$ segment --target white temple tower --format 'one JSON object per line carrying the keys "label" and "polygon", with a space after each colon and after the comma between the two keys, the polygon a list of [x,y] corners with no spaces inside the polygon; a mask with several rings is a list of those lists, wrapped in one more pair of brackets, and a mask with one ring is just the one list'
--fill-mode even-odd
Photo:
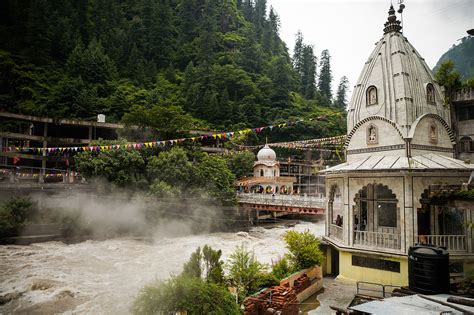
{"label": "white temple tower", "polygon": [[[474,219],[474,209],[464,207],[456,208],[430,204],[430,197],[439,187],[460,186],[460,181],[467,181],[474,166],[453,158],[455,140],[450,127],[449,108],[444,105],[442,92],[429,68],[415,49],[401,32],[401,26],[391,5],[383,36],[365,64],[355,87],[349,107],[346,149],[347,162],[325,170],[326,175],[327,211],[325,240],[329,244],[327,265],[332,267],[332,272],[342,278],[395,285],[408,285],[407,255],[409,247],[419,242],[429,243],[447,247],[452,261],[457,261],[463,265],[465,270],[474,268],[473,237],[472,229],[465,228],[465,223]],[[448,212],[458,219],[454,222],[447,222],[443,214]],[[335,223],[338,215],[342,218],[342,222]]]}

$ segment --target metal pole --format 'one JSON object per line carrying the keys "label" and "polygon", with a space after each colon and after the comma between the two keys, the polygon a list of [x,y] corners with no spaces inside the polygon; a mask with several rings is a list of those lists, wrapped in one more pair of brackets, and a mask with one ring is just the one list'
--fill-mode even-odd
{"label": "metal pole", "polygon": [[43,142],[42,162],[42,166],[39,177],[39,183],[44,183],[45,170],[46,166],[46,150],[48,143],[47,144],[48,128],[48,123],[44,123]]}

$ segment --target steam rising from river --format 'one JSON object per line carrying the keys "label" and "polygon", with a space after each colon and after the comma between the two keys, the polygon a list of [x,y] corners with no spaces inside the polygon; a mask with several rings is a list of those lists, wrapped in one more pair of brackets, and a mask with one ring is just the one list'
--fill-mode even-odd
{"label": "steam rising from river", "polygon": [[114,191],[114,193],[98,195],[75,193],[62,193],[51,196],[38,195],[33,197],[43,211],[50,211],[47,209],[56,209],[63,214],[67,214],[72,218],[77,218],[81,225],[91,231],[96,238],[111,237],[121,234],[158,237],[170,237],[188,235],[192,233],[203,233],[211,231],[211,225],[222,218],[223,213],[229,214],[228,219],[237,221],[231,214],[237,210],[231,208],[221,209],[210,205],[212,201],[208,197],[192,198],[176,198],[158,199],[136,194],[131,194],[125,191],[121,192]]}
{"label": "steam rising from river", "polygon": [[[0,246],[0,296],[11,295],[12,301],[0,306],[0,312],[25,311],[33,310],[48,313],[66,312],[99,314],[123,314],[127,313],[140,288],[156,279],[167,279],[170,275],[180,273],[183,264],[197,247],[207,244],[214,248],[222,250],[225,261],[236,247],[243,243],[254,252],[261,262],[270,264],[274,260],[283,255],[285,251],[282,235],[289,228],[281,227],[270,229],[258,227],[247,232],[218,233],[170,237],[157,236],[152,243],[128,238],[119,238],[102,241],[90,241],[69,245],[58,242],[51,242],[36,244],[29,246]],[[293,228],[300,231],[307,229],[317,235],[322,235],[324,231],[324,223],[300,223]],[[126,207],[130,212],[123,210],[116,217],[117,222],[123,222],[134,209]],[[117,203],[110,203],[110,215],[115,214]],[[91,215],[99,221],[107,216],[95,214],[91,209]],[[130,219],[138,226],[145,222],[141,219]],[[82,200],[86,209],[87,201]]]}

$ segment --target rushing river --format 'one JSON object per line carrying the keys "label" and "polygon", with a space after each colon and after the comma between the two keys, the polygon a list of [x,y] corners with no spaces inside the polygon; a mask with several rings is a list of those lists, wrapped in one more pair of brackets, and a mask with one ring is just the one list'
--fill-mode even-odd
{"label": "rushing river", "polygon": [[317,236],[324,234],[324,222],[317,223],[298,223],[293,228],[278,227],[267,229],[260,227],[253,228],[248,232],[218,233],[169,238],[160,238],[150,242],[124,238],[119,238],[102,241],[90,241],[67,245],[60,242],[50,242],[34,244],[29,246],[0,246],[0,296],[13,296],[13,300],[0,306],[0,313],[25,312],[55,313],[62,312],[98,314],[126,314],[141,287],[157,279],[167,279],[170,275],[179,273],[193,251],[199,246],[207,244],[216,249],[222,249],[224,262],[239,244],[244,244],[253,251],[260,262],[270,264],[286,252],[282,234],[289,229],[301,231],[308,229]]}

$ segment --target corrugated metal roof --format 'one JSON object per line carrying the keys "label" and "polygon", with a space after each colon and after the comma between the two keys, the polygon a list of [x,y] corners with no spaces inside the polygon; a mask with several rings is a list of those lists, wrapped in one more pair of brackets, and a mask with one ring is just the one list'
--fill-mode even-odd
{"label": "corrugated metal roof", "polygon": [[428,300],[418,295],[412,295],[401,297],[396,297],[386,298],[382,300],[368,302],[360,305],[349,307],[349,309],[372,314],[396,315],[403,314],[415,314],[419,315],[430,314],[440,314],[443,312],[450,312],[447,314],[473,314],[474,310],[474,307],[467,306],[458,304],[448,303],[446,299],[452,295],[442,294],[438,295],[430,295],[428,298],[452,305],[452,307]]}
{"label": "corrugated metal roof", "polygon": [[392,170],[474,170],[474,164],[468,164],[463,161],[441,155],[430,153],[431,154],[422,155],[409,158],[405,157],[392,156],[374,155],[355,161],[343,163],[325,170],[321,171],[326,173],[335,172],[353,171]]}

